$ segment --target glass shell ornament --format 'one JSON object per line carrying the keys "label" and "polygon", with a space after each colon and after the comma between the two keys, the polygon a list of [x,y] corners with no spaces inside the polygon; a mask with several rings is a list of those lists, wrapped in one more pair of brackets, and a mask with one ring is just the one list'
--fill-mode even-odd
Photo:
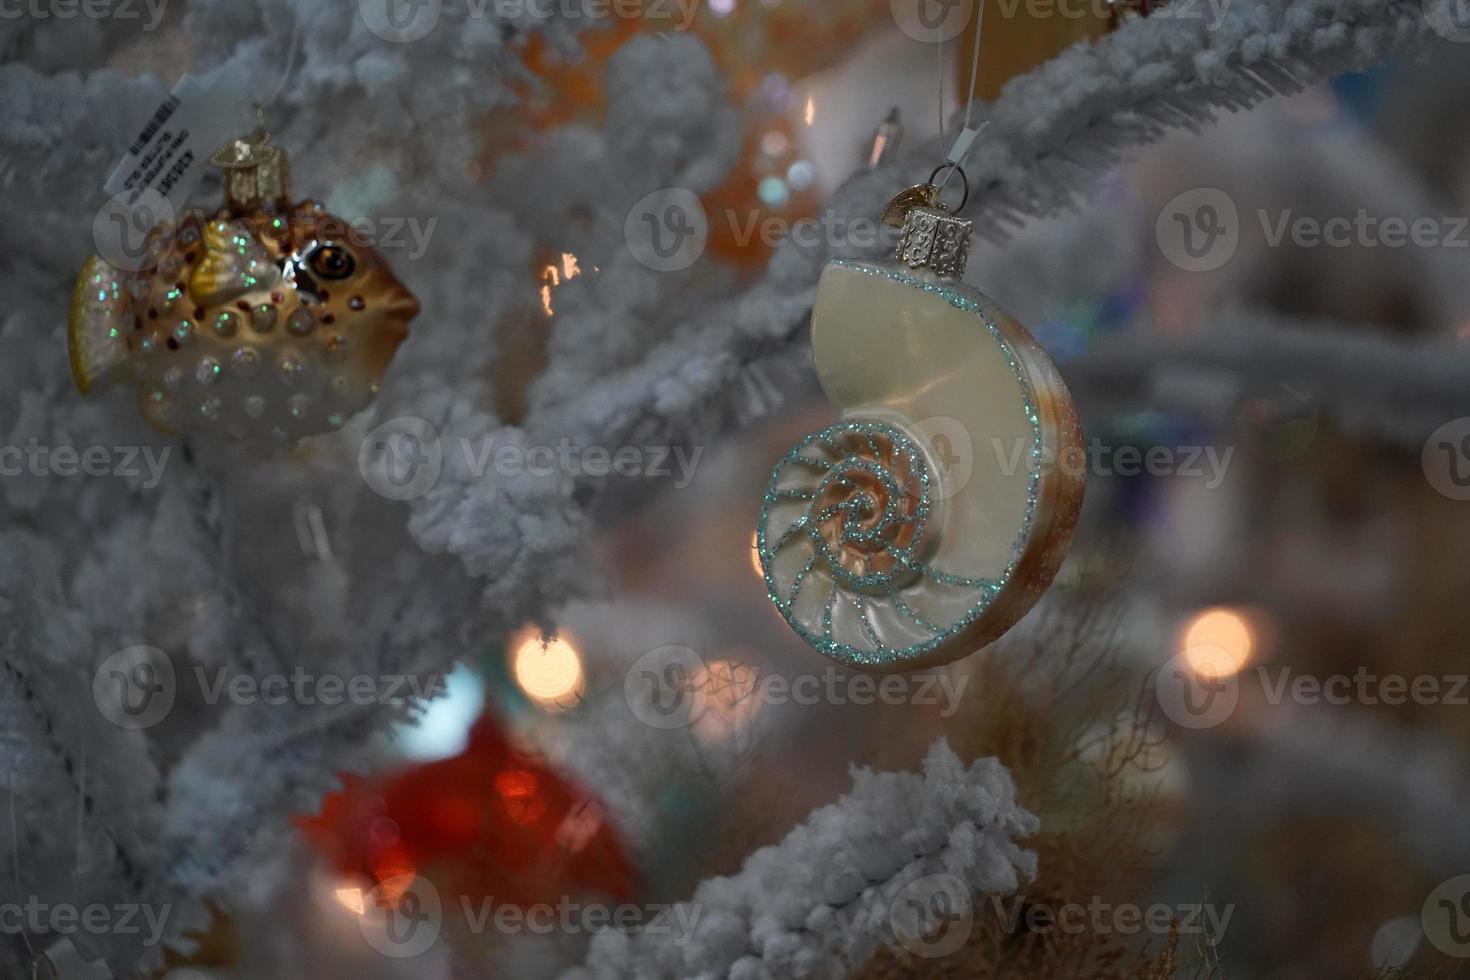
{"label": "glass shell ornament", "polygon": [[262,128],[221,148],[210,161],[224,172],[225,206],[210,217],[198,209],[150,230],[139,272],[123,270],[94,254],[83,266],[72,300],[67,338],[74,379],[82,394],[117,382],[137,385],[141,413],[152,425],[169,434],[198,433],[233,439],[287,442],[340,427],[369,403],[420,305],[379,254],[314,201],[292,202],[288,159]]}
{"label": "glass shell ornament", "polygon": [[934,172],[929,181],[903,192],[884,211],[884,222],[903,226],[895,262],[831,261],[822,274],[812,316],[812,352],[821,387],[841,413],[841,421],[801,440],[774,468],[757,527],[757,549],[769,596],[792,629],[817,651],[852,667],[887,673],[952,662],[997,639],[1029,611],[1054,579],[1072,537],[1084,493],[1083,440],[1072,399],[1053,364],[1024,327],[985,295],[962,283],[972,226],[939,204]]}

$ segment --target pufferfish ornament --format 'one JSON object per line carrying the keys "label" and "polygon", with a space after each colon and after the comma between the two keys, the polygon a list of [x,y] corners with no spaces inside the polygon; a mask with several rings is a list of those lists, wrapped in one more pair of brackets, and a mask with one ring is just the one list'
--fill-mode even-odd
{"label": "pufferfish ornament", "polygon": [[962,282],[973,224],[939,203],[939,167],[927,181],[900,194],[883,212],[885,223],[903,227],[894,262],[830,261],[821,276],[811,322],[812,355],[822,389],[841,412],[841,421],[804,438],[775,466],[761,510],[756,544],[769,597],[794,631],[817,651],[852,667],[881,672],[912,670],[949,662],[974,652],[1009,630],[1043,595],[1064,559],[1085,492],[1081,466],[1056,464],[1081,458],[1082,436],[1072,399],[1055,367],[1025,328],[989,298]]}
{"label": "pufferfish ornament", "polygon": [[224,171],[225,206],[211,217],[198,209],[152,229],[145,245],[146,267],[133,274],[93,255],[83,266],[72,301],[68,335],[73,378],[84,395],[109,382],[137,383],[141,412],[151,424],[169,434],[200,433],[243,441],[289,442],[339,427],[370,402],[420,303],[395,277],[386,262],[342,221],[311,200],[292,203],[288,158],[261,128],[215,152],[210,162]]}

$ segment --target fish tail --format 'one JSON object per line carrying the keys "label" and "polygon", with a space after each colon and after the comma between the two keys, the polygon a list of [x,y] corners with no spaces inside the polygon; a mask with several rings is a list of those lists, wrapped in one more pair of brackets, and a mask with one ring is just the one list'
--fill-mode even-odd
{"label": "fish tail", "polygon": [[71,369],[78,389],[85,395],[97,384],[115,380],[125,374],[130,363],[125,332],[133,317],[125,292],[126,286],[125,275],[100,257],[92,256],[85,263],[77,281],[70,309],[68,339]]}

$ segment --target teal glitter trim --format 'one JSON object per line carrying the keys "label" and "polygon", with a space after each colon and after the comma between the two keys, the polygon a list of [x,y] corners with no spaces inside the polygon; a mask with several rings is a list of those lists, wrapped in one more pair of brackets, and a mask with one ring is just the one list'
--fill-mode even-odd
{"label": "teal glitter trim", "polygon": [[[1043,453],[1041,424],[1030,379],[1006,339],[975,297],[955,283],[919,277],[900,267],[879,266],[850,260],[833,260],[835,264],[933,294],[980,320],[1002,352],[1018,383],[1032,435],[1026,511],[1004,571],[997,580],[967,578],[929,567],[921,559],[931,511],[931,477],[925,455],[908,435],[889,424],[861,419],[845,420],[804,438],[773,469],[757,527],[757,548],[769,597],[794,631],[816,650],[839,662],[862,667],[892,668],[923,657],[964,630],[982,615],[1009,582],[1030,536],[1039,500]],[[922,576],[946,588],[973,589],[977,597],[955,621],[946,625],[928,621],[902,598],[901,593]],[[900,649],[883,645],[868,616],[871,607],[884,602],[929,636]],[[822,530],[835,522],[839,544],[855,544],[892,559],[891,569],[860,574],[847,569]],[[804,540],[813,552],[782,596],[771,573],[776,553]],[[857,611],[866,648],[832,638],[833,608],[843,599]],[[805,625],[795,614],[803,586],[819,588],[820,579],[808,580],[818,570],[830,582],[830,591],[822,601],[809,603],[819,614],[820,624]],[[769,527],[771,507],[809,500],[812,505],[772,542]],[[816,481],[810,490],[791,486],[787,477],[793,466],[810,472]],[[883,487],[883,506],[853,478],[860,476]],[[891,443],[891,459],[884,459],[877,439]],[[909,545],[897,546],[899,532],[912,530]],[[837,500],[817,510],[816,500]]]}

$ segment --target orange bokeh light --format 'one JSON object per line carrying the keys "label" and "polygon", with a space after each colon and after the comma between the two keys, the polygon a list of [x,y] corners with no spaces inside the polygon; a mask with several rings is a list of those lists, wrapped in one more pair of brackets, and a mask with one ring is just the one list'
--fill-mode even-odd
{"label": "orange bokeh light", "polygon": [[1242,611],[1225,607],[1215,607],[1198,612],[1190,619],[1182,633],[1181,651],[1195,674],[1214,678],[1227,677],[1239,673],[1252,659],[1256,650],[1256,636],[1248,616]]}
{"label": "orange bokeh light", "polygon": [[513,672],[518,685],[526,695],[543,707],[552,708],[566,708],[575,703],[584,691],[585,683],[581,655],[569,639],[563,636],[548,640],[535,633],[530,633],[515,649],[512,655]]}

